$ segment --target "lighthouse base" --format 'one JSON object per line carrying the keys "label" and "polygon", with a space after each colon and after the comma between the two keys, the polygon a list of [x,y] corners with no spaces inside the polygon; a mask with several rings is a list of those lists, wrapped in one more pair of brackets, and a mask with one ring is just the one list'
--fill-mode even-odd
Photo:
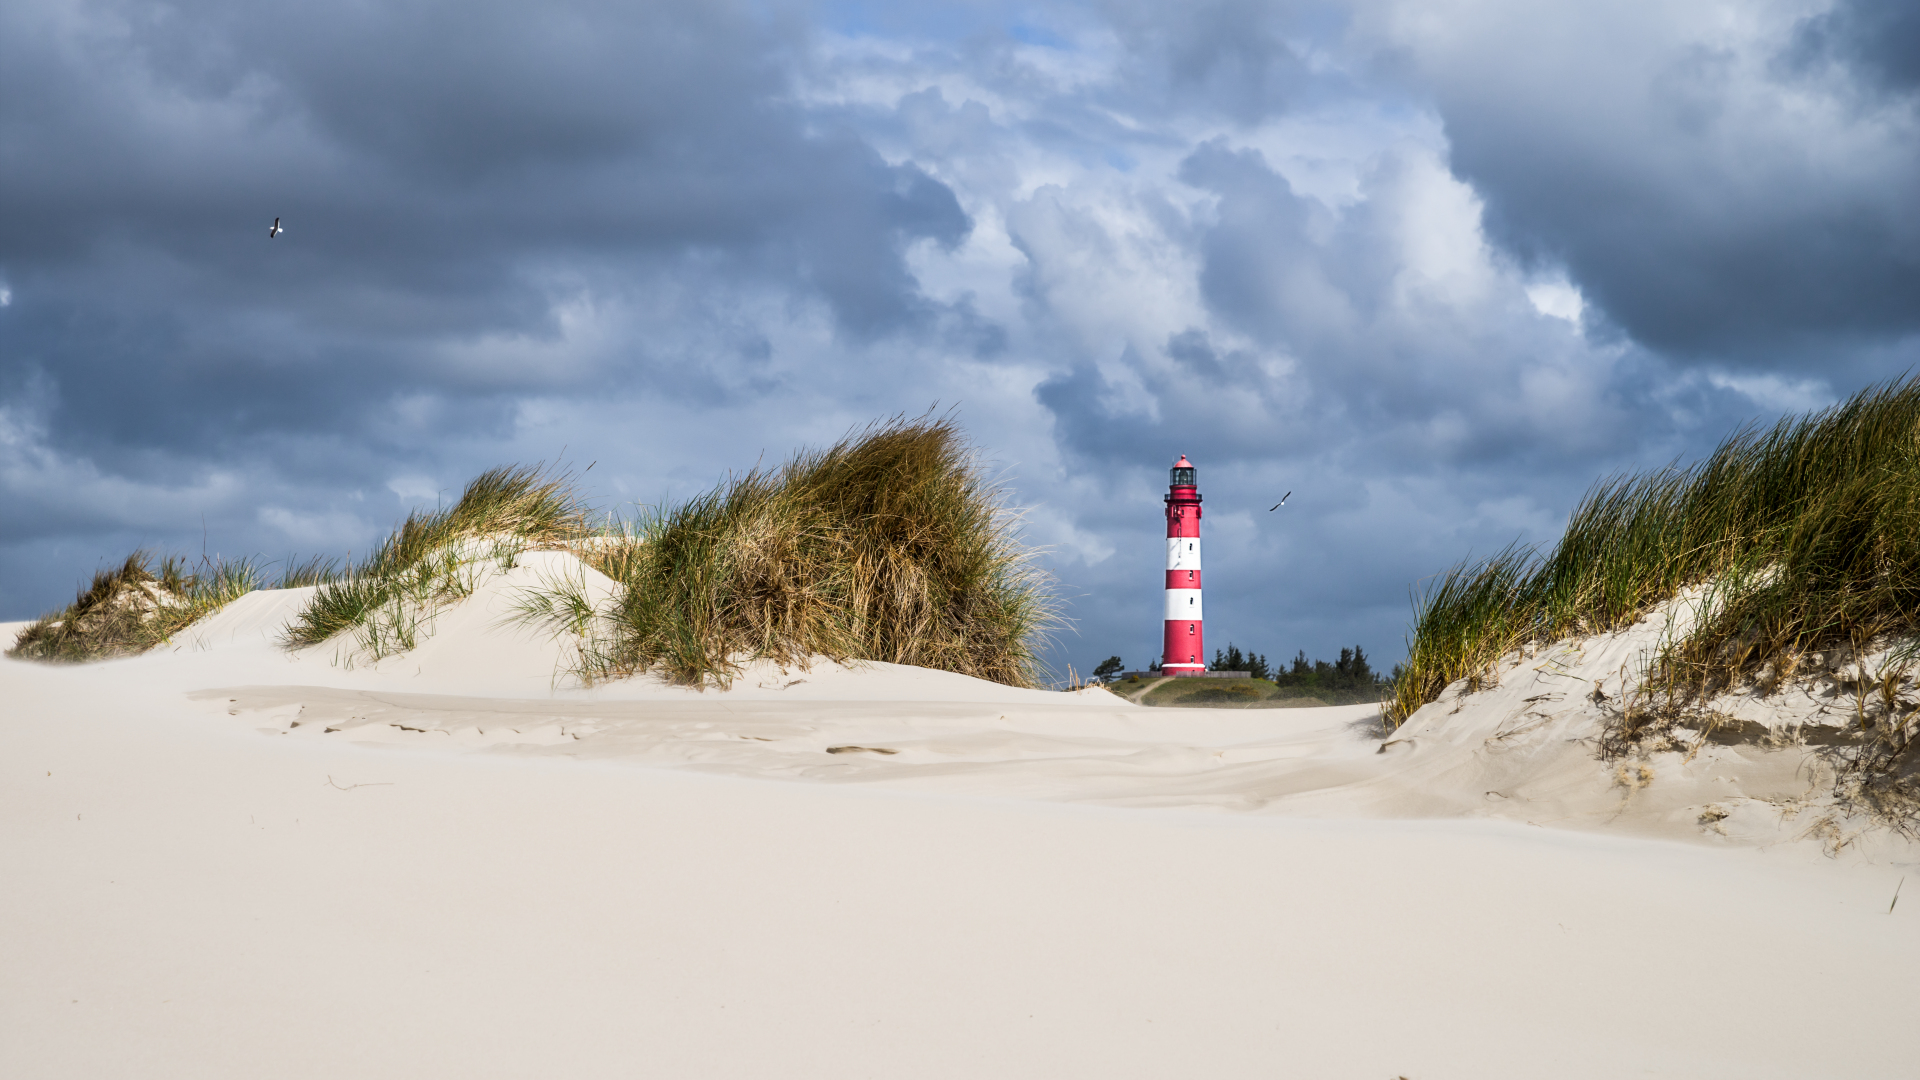
{"label": "lighthouse base", "polygon": [[[1162,673],[1167,676],[1191,675],[1205,673],[1206,667],[1202,621],[1197,618],[1185,619],[1168,619],[1164,624],[1162,659]],[[1169,590],[1168,596],[1182,595],[1177,591]],[[1188,604],[1170,605],[1185,610]]]}

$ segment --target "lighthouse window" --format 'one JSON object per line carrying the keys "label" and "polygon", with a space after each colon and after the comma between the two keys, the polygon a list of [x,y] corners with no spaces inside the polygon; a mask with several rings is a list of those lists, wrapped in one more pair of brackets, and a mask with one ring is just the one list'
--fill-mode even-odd
{"label": "lighthouse window", "polygon": [[1193,570],[1189,570],[1189,580],[1193,580],[1195,575]]}
{"label": "lighthouse window", "polygon": [[1193,545],[1190,543],[1188,546],[1189,551],[1193,550]]}
{"label": "lighthouse window", "polygon": [[1195,628],[1191,623],[1189,626],[1189,634],[1191,635],[1195,633]]}
{"label": "lighthouse window", "polygon": [[1190,598],[1189,601],[1190,605],[1194,603],[1194,602],[1193,598]]}

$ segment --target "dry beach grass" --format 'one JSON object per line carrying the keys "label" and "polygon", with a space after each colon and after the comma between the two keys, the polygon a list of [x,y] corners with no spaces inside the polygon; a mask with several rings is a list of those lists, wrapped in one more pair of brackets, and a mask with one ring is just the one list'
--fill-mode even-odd
{"label": "dry beach grass", "polygon": [[654,670],[679,683],[728,685],[743,661],[763,659],[804,667],[815,656],[916,665],[1018,686],[1039,685],[1038,650],[1057,613],[1047,582],[1018,538],[1019,518],[979,466],[977,456],[951,418],[895,419],[870,426],[825,449],[798,453],[777,469],[755,469],[685,503],[648,509],[581,548],[584,561],[622,586],[609,603],[597,604],[566,582],[530,595],[526,615],[579,636],[581,675],[596,680]]}
{"label": "dry beach grass", "polygon": [[254,562],[204,559],[198,569],[190,571],[182,558],[166,557],[156,566],[149,552],[134,551],[117,567],[98,571],[71,604],[28,625],[17,636],[7,654],[21,659],[73,663],[141,653],[169,639],[178,631],[259,586],[261,577]]}

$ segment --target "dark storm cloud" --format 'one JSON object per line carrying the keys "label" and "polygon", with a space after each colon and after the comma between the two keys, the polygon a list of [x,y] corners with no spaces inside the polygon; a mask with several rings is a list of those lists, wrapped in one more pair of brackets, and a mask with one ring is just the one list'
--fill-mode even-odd
{"label": "dark storm cloud", "polygon": [[[477,397],[648,377],[646,360],[575,372],[436,363],[429,345],[494,333],[553,337],[557,289],[547,269],[617,289],[706,276],[823,300],[843,333],[860,340],[972,317],[925,301],[902,257],[921,239],[951,247],[971,228],[951,190],[911,164],[890,165],[850,131],[816,131],[788,104],[777,55],[794,30],[729,4],[465,4],[415,2],[338,8],[300,4],[8,5],[0,43],[0,260],[15,302],[0,326],[0,359],[9,385],[51,379],[49,427],[57,444],[103,456],[190,447],[210,454],[251,433],[338,429],[378,416],[380,402],[411,391]],[[283,215],[289,233],[269,242],[266,224]]]}
{"label": "dark storm cloud", "polygon": [[[1496,5],[1461,12],[1467,27],[1405,42],[1444,116],[1455,170],[1486,198],[1489,233],[1532,264],[1565,264],[1591,301],[1639,341],[1676,357],[1746,366],[1789,366],[1795,358],[1920,331],[1920,225],[1912,211],[1920,183],[1920,104],[1910,92],[1918,48],[1912,4],[1859,4],[1741,37],[1663,5],[1563,7]],[[1824,63],[1803,62],[1812,49]]]}
{"label": "dark storm cloud", "polygon": [[1246,123],[1284,110],[1289,102],[1315,89],[1302,58],[1288,37],[1317,22],[1325,23],[1339,18],[1333,5],[1266,2],[1262,0],[1211,0],[1180,5],[1177,9],[1138,0],[1111,0],[1101,6],[1135,59],[1133,89],[1153,88],[1166,104],[1228,115]]}
{"label": "dark storm cloud", "polygon": [[1920,7],[1906,0],[1843,0],[1828,11],[1807,19],[1798,30],[1790,58],[1801,63],[1828,61],[1849,66],[1884,89],[1896,92],[1920,87]]}

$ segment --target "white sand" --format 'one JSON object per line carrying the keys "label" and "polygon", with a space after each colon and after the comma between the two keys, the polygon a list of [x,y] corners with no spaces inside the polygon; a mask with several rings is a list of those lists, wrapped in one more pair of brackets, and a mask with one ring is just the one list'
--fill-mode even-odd
{"label": "white sand", "polygon": [[[1902,1075],[1911,1070],[1904,1029],[1919,982],[1920,895],[1886,909],[1912,861],[1906,847],[1861,839],[1834,856],[1775,827],[1722,835],[1687,814],[1708,777],[1672,765],[1641,790],[1615,786],[1606,767],[1558,735],[1503,737],[1493,706],[1441,702],[1384,751],[1363,710],[1147,710],[1097,696],[1020,691],[896,666],[755,672],[724,694],[635,682],[568,690],[562,646],[502,625],[515,585],[569,568],[546,555],[448,611],[414,653],[346,670],[332,646],[286,654],[270,638],[300,597],[266,592],[241,600],[166,653],[74,669],[0,662],[0,1077],[809,1077],[1777,1077]],[[1768,762],[1723,755],[1710,766],[1744,784],[1773,784]]]}

